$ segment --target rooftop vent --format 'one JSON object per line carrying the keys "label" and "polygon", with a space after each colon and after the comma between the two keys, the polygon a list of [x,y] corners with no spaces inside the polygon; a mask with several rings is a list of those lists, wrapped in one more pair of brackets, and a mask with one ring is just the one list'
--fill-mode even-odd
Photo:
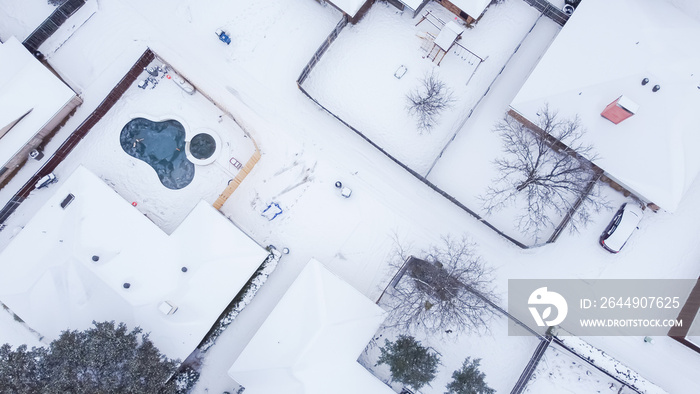
{"label": "rooftop vent", "polygon": [[640,106],[625,96],[620,96],[620,97],[605,107],[601,115],[615,124],[617,124],[637,113]]}
{"label": "rooftop vent", "polygon": [[126,281],[123,285],[124,290],[125,289],[129,289],[131,286],[131,284],[127,282]]}
{"label": "rooftop vent", "polygon": [[174,305],[170,302],[169,301],[165,301],[160,304],[158,308],[160,312],[161,312],[165,315],[171,315],[175,313],[178,309],[178,307]]}
{"label": "rooftop vent", "polygon": [[92,261],[94,262],[98,262],[99,260],[99,256],[95,255],[92,256]]}
{"label": "rooftop vent", "polygon": [[60,205],[62,209],[64,209],[73,201],[75,197],[74,195],[69,193],[62,201]]}

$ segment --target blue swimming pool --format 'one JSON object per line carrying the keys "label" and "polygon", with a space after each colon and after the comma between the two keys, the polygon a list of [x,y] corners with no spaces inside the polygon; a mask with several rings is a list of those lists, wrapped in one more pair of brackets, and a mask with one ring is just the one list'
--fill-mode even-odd
{"label": "blue swimming pool", "polygon": [[190,184],[194,177],[195,165],[187,159],[185,152],[185,128],[180,122],[173,120],[168,120],[156,122],[143,118],[134,118],[123,127],[120,136],[120,143],[126,153],[149,164],[154,169],[163,185],[170,189],[181,189]]}

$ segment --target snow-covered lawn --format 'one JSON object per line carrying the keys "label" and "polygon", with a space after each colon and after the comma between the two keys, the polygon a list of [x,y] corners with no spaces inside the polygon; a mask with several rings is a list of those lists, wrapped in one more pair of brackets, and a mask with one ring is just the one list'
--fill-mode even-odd
{"label": "snow-covered lawn", "polygon": [[[559,337],[562,344],[575,352],[606,372],[642,392],[646,394],[663,394],[667,392],[676,392],[667,386],[664,390],[640,374],[637,370],[631,369],[629,364],[623,363],[610,354],[593,346],[579,337],[573,336],[563,335]],[[639,341],[643,346],[652,347],[653,343],[647,343],[643,338],[629,337],[623,337],[627,339],[633,338]],[[669,337],[660,337],[661,342],[672,341]],[[670,364],[679,362],[677,360],[665,360]],[[679,383],[683,378],[679,378]]]}
{"label": "snow-covered lawn", "polygon": [[[401,13],[388,3],[377,3],[357,25],[347,25],[313,70],[303,86],[315,99],[397,159],[421,174],[426,174],[444,147],[462,125],[467,116],[537,19],[538,13],[521,0],[508,0],[490,6],[475,27],[465,30],[459,43],[485,60],[480,66],[478,60],[462,49],[448,53],[440,65],[424,57],[433,46],[426,33],[437,35],[440,29],[426,20],[415,26],[421,17],[411,18],[410,13]],[[420,86],[422,78],[431,71],[451,89],[455,100],[452,106],[444,111],[431,132],[418,132],[415,118],[408,114],[406,94]],[[423,9],[445,21],[455,20],[455,16],[437,3],[431,2]],[[400,80],[393,75],[402,64],[408,70]]]}
{"label": "snow-covered lawn", "polygon": [[594,363],[609,372],[615,374],[628,381],[650,394],[663,391],[671,394],[680,393],[695,393],[699,391],[697,373],[700,368],[700,359],[695,351],[666,336],[653,337],[653,343],[644,342],[644,337],[632,336],[583,337],[583,338],[560,336],[564,343],[585,357],[592,359]]}
{"label": "snow-covered lawn", "polygon": [[[461,367],[464,360],[468,357],[481,359],[480,370],[486,374],[486,383],[498,393],[507,393],[511,391],[523,370],[529,361],[539,343],[539,339],[534,336],[507,336],[508,318],[498,313],[491,321],[489,328],[490,332],[482,333],[465,333],[455,337],[454,334],[446,334],[445,338],[435,337],[427,337],[423,334],[416,334],[416,339],[420,341],[423,346],[430,347],[440,355],[440,363],[437,377],[430,383],[430,387],[426,386],[421,389],[421,394],[441,394],[445,392],[445,386],[452,381],[452,373]],[[394,341],[400,333],[389,329],[383,329],[376,334],[372,343],[360,357],[360,363],[370,370],[383,381],[389,382],[391,377],[388,365],[375,366],[380,354],[379,346],[385,346],[385,340]],[[393,387],[400,391],[401,385],[397,382]]]}

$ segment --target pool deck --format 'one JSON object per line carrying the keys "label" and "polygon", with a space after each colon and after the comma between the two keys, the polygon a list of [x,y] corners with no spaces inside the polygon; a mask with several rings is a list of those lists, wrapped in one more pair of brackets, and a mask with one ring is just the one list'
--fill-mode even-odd
{"label": "pool deck", "polygon": [[[137,84],[148,76],[141,63],[131,70],[137,72],[136,78],[130,80],[123,92],[100,119],[88,122],[88,132],[69,142],[63,157],[50,157],[51,168],[46,167],[47,172],[55,172],[59,184],[81,164],[97,175],[125,199],[134,203],[135,208],[150,219],[168,235],[173,232],[200,200],[222,205],[235,189],[229,185],[240,184],[260,158],[261,152],[250,133],[242,129],[230,114],[220,108],[203,93],[198,91],[191,95],[186,93],[170,80],[161,78],[155,88],[140,89]],[[187,140],[203,130],[212,130],[221,140],[221,149],[216,160],[207,165],[196,165],[194,178],[191,184],[181,189],[173,190],[164,187],[153,168],[145,162],[128,155],[122,148],[119,138],[122,127],[138,115],[151,120],[172,119],[184,122]],[[32,201],[24,203],[5,223],[12,228],[21,228],[31,216],[31,206],[38,206],[51,194],[28,187],[26,193]],[[162,60],[157,58],[149,64],[163,64]]]}

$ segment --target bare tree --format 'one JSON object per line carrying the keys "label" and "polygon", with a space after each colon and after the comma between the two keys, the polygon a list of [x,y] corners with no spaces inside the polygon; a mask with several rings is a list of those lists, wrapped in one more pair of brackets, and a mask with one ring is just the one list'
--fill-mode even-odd
{"label": "bare tree", "polygon": [[406,97],[408,101],[407,108],[409,113],[417,119],[417,127],[421,133],[425,131],[429,132],[435,125],[441,113],[447,108],[452,106],[454,99],[451,91],[442,80],[440,80],[432,71],[423,77],[421,82],[421,86],[408,93]]}
{"label": "bare tree", "polygon": [[412,256],[397,243],[395,256],[392,266],[399,269],[399,280],[389,288],[387,300],[381,304],[389,311],[386,323],[387,327],[393,327],[403,331],[414,332],[420,329],[430,335],[471,331],[487,330],[487,324],[494,313],[485,299],[496,301],[496,297],[492,290],[492,272],[474,251],[474,245],[464,237],[458,240],[445,236],[442,244],[432,246],[426,251],[419,253],[420,258]]}
{"label": "bare tree", "polygon": [[524,233],[538,238],[543,230],[554,226],[553,217],[562,218],[574,208],[575,212],[569,223],[570,229],[574,231],[590,222],[590,214],[608,206],[602,197],[597,182],[598,175],[590,162],[595,158],[592,146],[583,142],[584,131],[577,117],[570,119],[559,119],[556,112],[551,112],[547,106],[538,112],[539,118],[538,126],[542,131],[531,130],[509,115],[494,128],[500,134],[505,155],[494,161],[500,175],[481,197],[484,208],[488,214],[524,200],[525,208],[518,216],[518,228]]}

